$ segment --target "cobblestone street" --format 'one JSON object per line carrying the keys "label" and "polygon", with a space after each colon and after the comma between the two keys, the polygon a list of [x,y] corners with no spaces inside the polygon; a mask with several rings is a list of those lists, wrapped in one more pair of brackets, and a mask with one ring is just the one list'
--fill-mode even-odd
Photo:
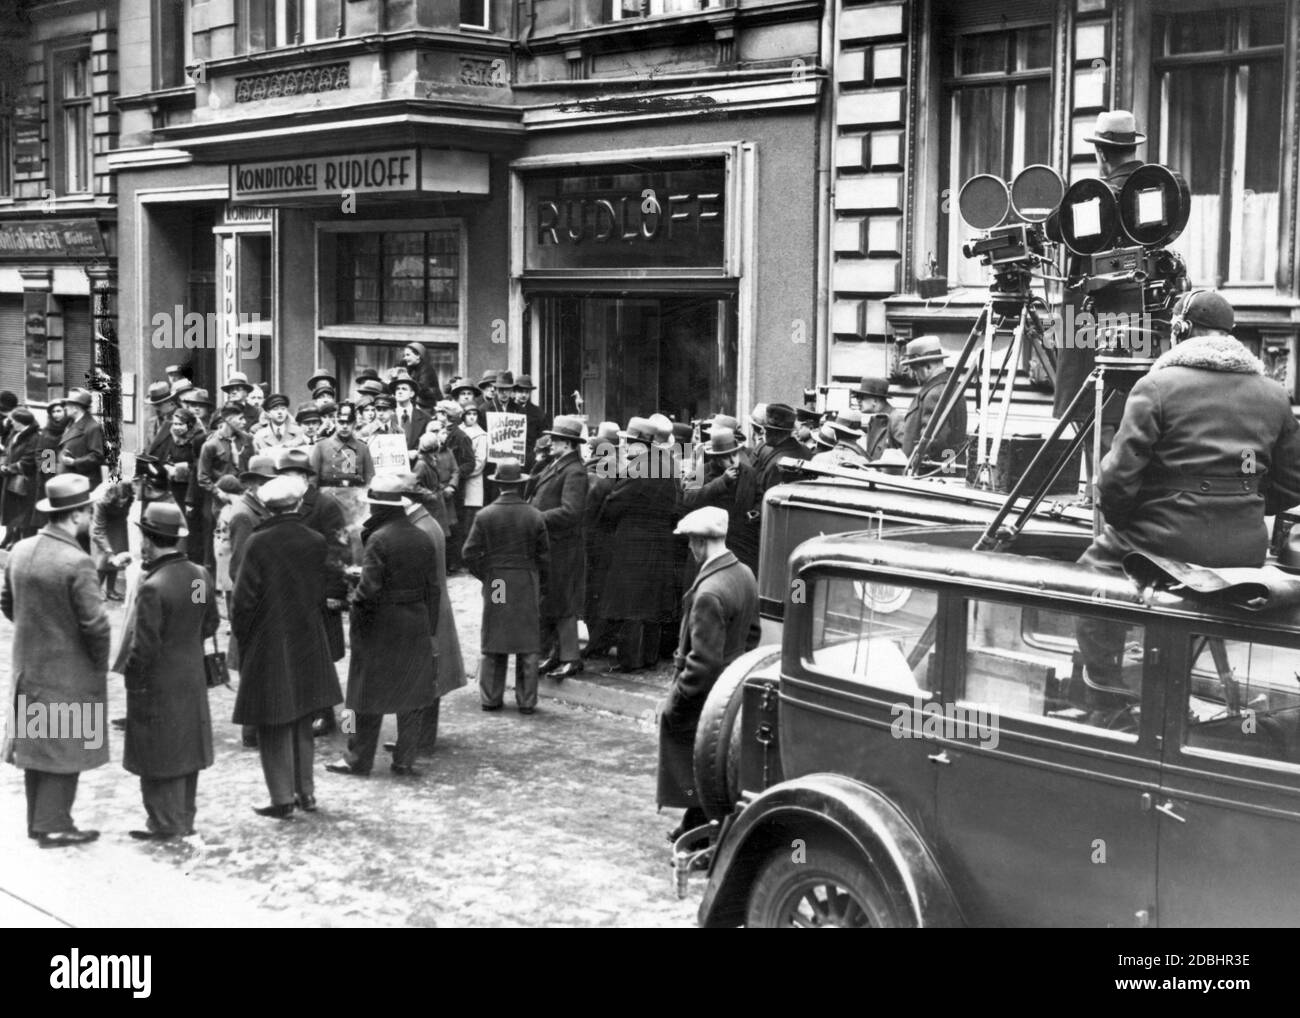
{"label": "cobblestone street", "polygon": [[[288,821],[265,820],[251,811],[268,800],[256,751],[240,746],[239,730],[229,720],[235,694],[222,688],[211,695],[216,763],[200,775],[198,836],[171,843],[136,843],[126,833],[144,824],[137,779],[121,768],[121,732],[111,732],[112,764],[83,774],[74,814],[79,826],[103,831],[97,844],[44,852],[23,836],[24,795],[21,771],[7,765],[0,774],[0,925],[145,926],[159,925],[464,926],[691,926],[699,887],[683,902],[674,895],[665,833],[679,818],[654,808],[655,733],[648,720],[621,717],[545,700],[532,718],[516,713],[509,693],[504,712],[483,713],[474,681],[444,700],[437,752],[416,779],[394,779],[382,752],[369,779],[329,774],[323,765],[338,755],[345,736],[316,740],[318,814],[297,813]],[[478,582],[457,576],[451,584],[468,670],[476,669]],[[0,686],[10,695],[12,626],[0,619]],[[123,717],[125,697],[120,678],[110,675],[110,717]],[[121,606],[111,606],[115,629],[121,625]],[[393,718],[388,718],[384,738],[393,737]]]}

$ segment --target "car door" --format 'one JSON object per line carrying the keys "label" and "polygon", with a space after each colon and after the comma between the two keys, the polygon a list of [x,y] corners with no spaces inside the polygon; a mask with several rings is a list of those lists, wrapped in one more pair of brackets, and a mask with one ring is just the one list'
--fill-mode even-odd
{"label": "car door", "polygon": [[1171,677],[1165,731],[1165,749],[1159,800],[1157,920],[1160,926],[1183,927],[1293,926],[1300,921],[1300,716],[1300,640],[1294,635],[1193,624],[1179,630],[1171,642]]}
{"label": "car door", "polygon": [[[1141,926],[1147,924],[1156,894],[1156,823],[1151,801],[1159,786],[1158,708],[1146,677],[1156,650],[1148,644],[1146,619],[1136,612],[1090,613],[1061,602],[968,597],[962,614],[964,655],[958,656],[944,685],[945,709],[952,721],[934,741],[926,762],[938,772],[937,810],[941,867],[956,890],[967,919],[975,925],[1044,926]],[[1109,685],[1089,691],[1083,681],[1092,667],[1098,680],[1106,677],[1092,645],[1099,630],[1114,650]]]}

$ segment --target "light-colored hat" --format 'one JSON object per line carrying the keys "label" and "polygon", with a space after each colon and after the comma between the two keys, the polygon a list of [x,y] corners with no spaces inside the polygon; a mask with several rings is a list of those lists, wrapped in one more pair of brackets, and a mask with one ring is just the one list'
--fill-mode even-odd
{"label": "light-colored hat", "polygon": [[1098,114],[1093,134],[1083,140],[1092,143],[1100,143],[1123,147],[1133,146],[1146,140],[1146,136],[1137,131],[1134,114],[1128,110],[1120,110],[1104,111]]}
{"label": "light-colored hat", "polygon": [[157,406],[172,400],[173,396],[171,385],[165,381],[157,381],[150,384],[147,391],[146,401],[152,406]]}
{"label": "light-colored hat", "polygon": [[846,435],[855,440],[862,436],[862,414],[856,410],[845,410],[839,412],[834,420],[829,422],[829,427],[842,435]]}
{"label": "light-colored hat", "polygon": [[270,479],[276,477],[276,463],[271,455],[259,454],[251,457],[245,470],[240,473],[239,477],[242,482],[248,483],[249,478],[256,479]]}
{"label": "light-colored hat", "polygon": [[[621,438],[650,445],[656,439],[658,432],[651,421],[642,417],[632,417],[629,422],[626,430],[619,433]],[[668,432],[671,433],[671,426]]]}
{"label": "light-colored hat", "polygon": [[711,431],[709,444],[703,447],[703,453],[705,457],[729,455],[740,450],[741,446],[738,444],[734,430],[727,427],[715,426]]}
{"label": "light-colored hat", "polygon": [[382,474],[374,477],[366,493],[365,500],[372,505],[398,507],[405,507],[410,504],[404,495],[405,487],[401,476],[396,474]]}
{"label": "light-colored hat", "polygon": [[86,409],[90,409],[93,403],[93,396],[86,388],[72,388],[61,401],[63,404],[74,403],[81,406]]}
{"label": "light-colored hat", "polygon": [[581,418],[569,415],[560,415],[555,417],[551,428],[542,433],[575,442],[581,441],[584,424]]}
{"label": "light-colored hat", "polygon": [[942,361],[945,357],[940,338],[934,335],[925,335],[913,339],[906,345],[901,363],[903,367],[930,361]]}
{"label": "light-colored hat", "polygon": [[257,497],[267,509],[277,513],[296,509],[307,489],[306,480],[298,476],[286,475],[275,476],[265,482],[258,491]]}
{"label": "light-colored hat", "polygon": [[37,501],[36,509],[43,513],[61,512],[81,507],[93,501],[89,479],[81,474],[70,473],[52,477],[46,482],[45,497]]}
{"label": "light-colored hat", "polygon": [[620,429],[616,422],[604,421],[599,424],[595,432],[591,434],[588,441],[590,446],[594,447],[602,443],[618,445]]}
{"label": "light-colored hat", "polygon": [[649,423],[655,432],[655,440],[662,443],[672,436],[672,421],[665,415],[661,413],[654,413],[648,419]]}
{"label": "light-colored hat", "polygon": [[220,387],[225,392],[229,392],[236,388],[242,387],[251,391],[253,387],[245,373],[241,372],[232,372],[227,382]]}
{"label": "light-colored hat", "polygon": [[674,530],[675,535],[720,539],[726,537],[728,529],[728,515],[724,509],[712,505],[695,510],[683,517]]}
{"label": "light-colored hat", "polygon": [[210,408],[215,406],[208,390],[200,387],[194,387],[183,391],[179,398],[182,404],[206,406]]}
{"label": "light-colored hat", "polygon": [[491,478],[493,482],[499,485],[514,484],[521,484],[527,482],[531,477],[522,471],[520,461],[514,457],[506,457],[497,462],[495,471]]}

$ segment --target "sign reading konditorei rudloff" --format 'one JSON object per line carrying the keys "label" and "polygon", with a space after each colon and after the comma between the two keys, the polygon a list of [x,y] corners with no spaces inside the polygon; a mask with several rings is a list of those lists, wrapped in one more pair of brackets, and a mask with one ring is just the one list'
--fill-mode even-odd
{"label": "sign reading konditorei rudloff", "polygon": [[489,193],[489,159],[486,153],[411,147],[385,151],[328,156],[296,158],[232,164],[230,168],[230,200],[232,204],[301,199],[335,198],[345,194],[459,193],[485,195]]}

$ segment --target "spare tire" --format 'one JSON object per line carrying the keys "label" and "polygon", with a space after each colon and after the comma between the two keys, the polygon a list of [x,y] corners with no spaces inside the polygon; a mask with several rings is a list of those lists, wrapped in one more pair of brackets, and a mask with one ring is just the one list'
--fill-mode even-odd
{"label": "spare tire", "polygon": [[762,670],[778,670],[781,657],[781,646],[773,644],[759,647],[740,656],[725,669],[713,686],[702,710],[694,741],[694,773],[699,806],[710,820],[720,820],[731,813],[741,794],[738,774],[741,728],[740,721],[744,679]]}

